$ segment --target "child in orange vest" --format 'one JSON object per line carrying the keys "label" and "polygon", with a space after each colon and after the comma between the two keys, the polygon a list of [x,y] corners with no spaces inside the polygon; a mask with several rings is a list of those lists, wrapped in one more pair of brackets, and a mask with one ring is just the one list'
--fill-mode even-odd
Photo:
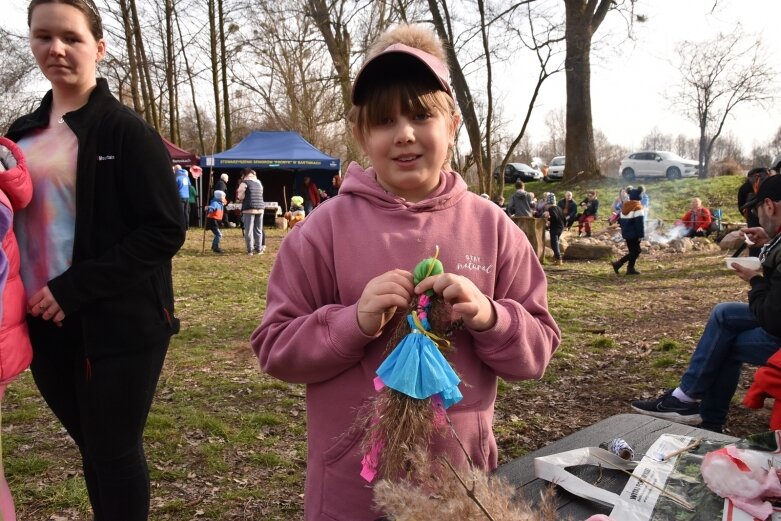
{"label": "child in orange vest", "polygon": [[207,209],[206,228],[214,233],[214,237],[211,248],[214,253],[224,253],[224,251],[220,246],[220,242],[222,235],[218,225],[222,221],[224,212],[224,206],[227,202],[225,192],[220,190],[215,190],[214,195]]}

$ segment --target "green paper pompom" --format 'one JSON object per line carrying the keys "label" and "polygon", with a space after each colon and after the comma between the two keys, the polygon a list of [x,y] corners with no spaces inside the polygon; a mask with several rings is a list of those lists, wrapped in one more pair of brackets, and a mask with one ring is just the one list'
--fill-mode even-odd
{"label": "green paper pompom", "polygon": [[[416,265],[413,271],[413,276],[414,284],[416,285],[429,276],[444,273],[444,268],[441,262],[434,257],[425,259]],[[425,292],[430,298],[434,294],[433,290],[429,290]]]}

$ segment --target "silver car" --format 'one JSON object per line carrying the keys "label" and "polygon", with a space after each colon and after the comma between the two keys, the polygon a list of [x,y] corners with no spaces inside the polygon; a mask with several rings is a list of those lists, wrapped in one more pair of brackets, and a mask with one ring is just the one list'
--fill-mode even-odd
{"label": "silver car", "polygon": [[548,168],[547,175],[545,178],[546,181],[554,181],[563,179],[565,164],[565,156],[557,156],[552,159]]}
{"label": "silver car", "polygon": [[683,177],[693,177],[698,175],[698,161],[683,159],[676,154],[666,151],[644,151],[631,154],[622,159],[619,169],[620,176],[627,180],[643,177],[666,177],[670,179],[679,179]]}

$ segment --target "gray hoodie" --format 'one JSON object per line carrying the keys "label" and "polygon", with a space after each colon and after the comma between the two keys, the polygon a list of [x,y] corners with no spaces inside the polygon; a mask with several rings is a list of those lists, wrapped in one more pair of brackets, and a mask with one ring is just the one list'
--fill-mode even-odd
{"label": "gray hoodie", "polygon": [[507,212],[509,216],[530,217],[533,215],[531,205],[531,198],[528,192],[524,190],[517,190],[512,196],[510,202],[507,207]]}

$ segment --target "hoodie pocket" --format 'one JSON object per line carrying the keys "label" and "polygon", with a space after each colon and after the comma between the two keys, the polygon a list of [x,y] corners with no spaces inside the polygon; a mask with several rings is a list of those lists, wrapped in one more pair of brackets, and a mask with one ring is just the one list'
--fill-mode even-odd
{"label": "hoodie pocket", "polygon": [[356,517],[356,514],[362,510],[367,514],[372,504],[372,490],[370,485],[360,477],[361,465],[360,443],[363,433],[355,428],[342,435],[323,455],[324,471],[322,483],[321,514],[336,521],[342,521],[369,518],[365,515]]}

